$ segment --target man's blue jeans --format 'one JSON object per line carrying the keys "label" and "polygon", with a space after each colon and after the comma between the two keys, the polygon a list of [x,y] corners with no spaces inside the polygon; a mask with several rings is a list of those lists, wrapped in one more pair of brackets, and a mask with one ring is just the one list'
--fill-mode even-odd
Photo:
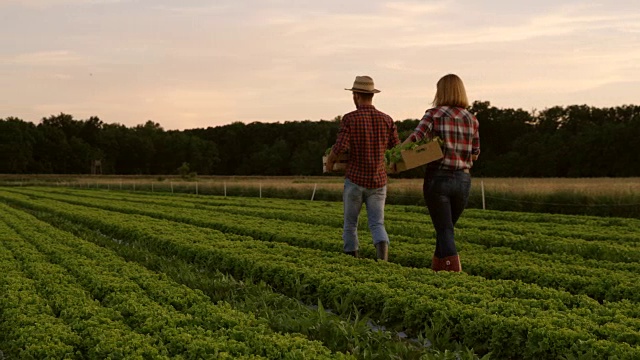
{"label": "man's blue jeans", "polygon": [[469,194],[471,186],[471,176],[463,171],[427,170],[424,181],[423,188],[423,193],[426,204],[436,232],[436,241],[435,256],[439,258],[443,258],[457,254],[454,238],[454,226],[461,215],[468,202]]}
{"label": "man's blue jeans", "polygon": [[357,233],[358,219],[364,201],[367,211],[368,225],[373,237],[373,244],[375,245],[380,242],[385,242],[389,243],[389,238],[384,226],[384,209],[387,189],[386,184],[383,188],[369,189],[357,185],[345,178],[343,197],[344,207],[344,226],[343,230],[344,252],[352,252],[358,250],[359,244]]}

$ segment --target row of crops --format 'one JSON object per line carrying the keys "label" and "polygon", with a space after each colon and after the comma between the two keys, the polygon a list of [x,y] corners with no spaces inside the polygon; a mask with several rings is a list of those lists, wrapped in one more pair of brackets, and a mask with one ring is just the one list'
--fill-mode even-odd
{"label": "row of crops", "polygon": [[41,188],[0,188],[0,271],[7,276],[0,278],[0,350],[16,357],[46,358],[207,358],[476,358],[483,356],[500,359],[640,358],[640,220],[467,210],[457,226],[457,240],[465,274],[434,273],[429,269],[435,237],[424,208],[388,205],[385,220],[391,241],[389,263],[376,262],[364,215],[360,225],[362,260],[342,255],[341,231],[342,211],[340,203],[261,199],[206,197]]}

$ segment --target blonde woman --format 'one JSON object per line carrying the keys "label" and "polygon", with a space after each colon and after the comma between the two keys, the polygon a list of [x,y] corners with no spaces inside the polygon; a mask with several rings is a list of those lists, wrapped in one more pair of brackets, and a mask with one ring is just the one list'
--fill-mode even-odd
{"label": "blonde woman", "polygon": [[469,104],[463,82],[457,75],[448,74],[438,81],[432,108],[427,110],[415,130],[403,143],[416,142],[426,138],[440,137],[443,141],[443,159],[427,164],[423,186],[423,194],[433,224],[436,231],[436,247],[432,262],[432,269],[458,272],[462,270],[454,239],[454,227],[467,204],[471,185],[470,170],[480,154],[479,123],[475,116],[467,110]]}

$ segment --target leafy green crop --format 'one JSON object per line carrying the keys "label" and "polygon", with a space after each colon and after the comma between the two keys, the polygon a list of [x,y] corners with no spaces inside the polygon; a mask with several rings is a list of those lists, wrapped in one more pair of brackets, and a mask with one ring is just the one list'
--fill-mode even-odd
{"label": "leafy green crop", "polygon": [[[182,197],[113,193],[44,189],[15,189],[0,189],[0,200],[16,207],[50,213],[121,241],[119,245],[170,256],[201,269],[229,274],[237,279],[263,282],[277,292],[306,304],[334,304],[331,309],[342,316],[350,308],[368,311],[366,316],[390,329],[403,329],[410,336],[423,335],[437,348],[446,339],[459,340],[479,354],[491,353],[492,358],[530,359],[589,358],[639,359],[640,351],[637,272],[640,253],[636,222],[612,232],[591,218],[472,212],[459,223],[459,245],[464,254],[466,274],[434,273],[428,269],[433,246],[423,239],[431,233],[429,225],[416,222],[417,212],[410,208],[392,207],[388,213],[390,235],[393,240],[393,258],[384,263],[344,256],[339,238],[341,233],[340,208],[327,205],[277,201]],[[82,349],[96,348],[92,342],[85,345],[88,321],[78,313],[95,316],[112,315],[100,330],[121,329],[122,337],[148,333],[148,339],[137,339],[136,352],[149,351],[149,345],[158,344],[158,355],[198,354],[181,350],[206,339],[230,356],[278,358],[284,349],[292,349],[290,358],[319,358],[346,357],[350,354],[334,353],[335,327],[326,327],[323,319],[309,324],[332,349],[308,342],[304,337],[294,338],[290,329],[283,338],[268,329],[262,321],[224,305],[214,306],[201,294],[169,282],[80,239],[42,224],[8,206],[0,206],[1,223],[15,230],[12,243],[0,244],[8,250],[0,259],[0,267],[33,280],[30,297],[52,304],[51,311],[41,306],[34,309],[44,315],[43,320],[52,324],[58,316],[66,323],[77,322],[77,326],[65,328],[68,335],[77,328],[79,337],[59,337],[60,350],[50,354],[60,355],[82,342]],[[83,291],[100,302],[83,305],[81,293],[67,300],[66,293]],[[26,326],[27,335],[37,340],[45,331]],[[365,258],[374,257],[371,246],[361,249]],[[8,308],[8,299],[0,298],[0,312]],[[181,333],[171,332],[180,324]],[[11,230],[0,227],[0,235]],[[14,332],[9,339],[18,339]]]}
{"label": "leafy green crop", "polygon": [[441,138],[437,137],[430,139],[423,138],[421,141],[409,143],[402,145],[403,144],[398,145],[391,149],[385,150],[385,162],[387,166],[392,164],[402,162],[402,151],[411,150],[422,145],[429,143],[433,141],[438,141],[439,145],[442,146],[443,142]]}

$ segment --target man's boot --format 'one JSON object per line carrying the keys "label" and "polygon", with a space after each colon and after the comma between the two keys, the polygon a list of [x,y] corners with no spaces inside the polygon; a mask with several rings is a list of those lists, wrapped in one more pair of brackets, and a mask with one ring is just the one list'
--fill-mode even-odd
{"label": "man's boot", "polygon": [[377,260],[388,261],[388,244],[386,241],[383,241],[379,242],[375,245],[376,249],[377,256]]}
{"label": "man's boot", "polygon": [[358,250],[354,250],[356,251],[346,252],[344,253],[351,256],[352,256],[356,258],[360,257],[358,255]]}

